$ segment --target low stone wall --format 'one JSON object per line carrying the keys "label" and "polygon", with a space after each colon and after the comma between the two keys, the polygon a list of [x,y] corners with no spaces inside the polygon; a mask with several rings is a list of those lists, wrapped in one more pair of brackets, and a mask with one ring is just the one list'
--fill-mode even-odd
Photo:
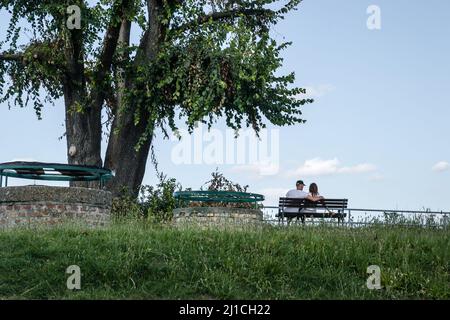
{"label": "low stone wall", "polygon": [[259,226],[263,224],[263,214],[261,210],[257,209],[238,208],[218,207],[188,207],[186,208],[178,208],[173,210],[173,223],[177,226],[201,226],[206,227],[251,226]]}
{"label": "low stone wall", "polygon": [[112,198],[111,193],[106,191],[93,189],[41,186],[26,186],[22,187],[10,187],[0,188],[0,228],[28,225],[53,225],[68,221],[71,221],[93,227],[107,225],[110,221]]}

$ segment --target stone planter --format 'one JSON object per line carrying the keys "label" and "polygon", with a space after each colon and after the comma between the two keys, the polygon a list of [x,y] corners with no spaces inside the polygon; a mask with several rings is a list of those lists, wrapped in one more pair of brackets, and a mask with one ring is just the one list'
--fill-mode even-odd
{"label": "stone planter", "polygon": [[189,226],[212,227],[228,227],[259,226],[263,224],[263,214],[261,210],[257,209],[240,208],[218,207],[187,207],[185,208],[178,208],[173,210],[173,222],[175,226]]}
{"label": "stone planter", "polygon": [[0,228],[19,226],[44,225],[53,225],[65,222],[70,221],[93,227],[107,225],[110,221],[112,198],[111,193],[106,191],[93,189],[41,186],[25,186],[23,187],[10,187],[0,188]]}

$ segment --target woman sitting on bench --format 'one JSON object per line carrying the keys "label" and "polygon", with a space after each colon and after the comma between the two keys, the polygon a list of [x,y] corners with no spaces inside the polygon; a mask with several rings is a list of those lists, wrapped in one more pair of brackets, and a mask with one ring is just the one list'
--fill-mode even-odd
{"label": "woman sitting on bench", "polygon": [[[318,191],[318,187],[316,183],[311,183],[309,188],[309,192],[308,196],[315,199],[319,199],[316,201],[320,201],[325,199],[324,197],[320,195]],[[315,213],[317,212],[315,208],[305,208],[303,212],[310,213]],[[326,207],[325,208],[326,210],[330,216],[330,217],[334,217],[335,215],[335,213],[331,211]]]}
{"label": "woman sitting on bench", "polygon": [[[309,187],[309,193],[307,199],[315,199],[312,201],[319,201],[324,199],[324,197],[320,195],[318,191],[318,187],[316,183],[311,183]],[[315,213],[317,212],[315,208],[306,208],[302,210],[302,212],[309,213]]]}

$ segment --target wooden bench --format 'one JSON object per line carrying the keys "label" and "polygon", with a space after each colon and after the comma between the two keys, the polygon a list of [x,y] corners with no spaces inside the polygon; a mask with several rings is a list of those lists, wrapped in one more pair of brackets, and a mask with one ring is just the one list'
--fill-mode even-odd
{"label": "wooden bench", "polygon": [[[344,211],[347,207],[348,199],[325,199],[314,202],[307,199],[293,198],[280,197],[279,202],[278,214],[276,215],[281,223],[286,218],[288,224],[295,218],[300,219],[303,224],[305,223],[305,218],[309,217],[316,218],[334,218],[338,219],[338,223],[343,222],[346,215]],[[285,208],[295,208],[299,210],[295,212],[286,212]]]}

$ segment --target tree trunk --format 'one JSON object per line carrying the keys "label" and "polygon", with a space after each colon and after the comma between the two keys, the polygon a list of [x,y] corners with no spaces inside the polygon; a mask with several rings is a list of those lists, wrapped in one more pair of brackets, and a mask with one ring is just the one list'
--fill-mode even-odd
{"label": "tree trunk", "polygon": [[[124,191],[136,197],[143,179],[153,136],[153,124],[149,123],[150,111],[146,110],[140,110],[141,115],[139,124],[135,124],[134,115],[137,109],[136,102],[123,100],[123,90],[131,90],[142,85],[126,77],[125,72],[119,69],[117,73],[117,85],[118,91],[116,95],[117,106],[112,110],[114,115],[105,158],[105,167],[113,171],[114,175],[113,179],[107,183],[106,188],[116,196],[121,195]],[[66,127],[68,159],[69,164],[102,166],[101,151],[102,126],[101,121],[101,109],[105,96],[102,91],[88,96],[86,88],[86,80],[84,75],[83,46],[80,30],[70,30],[67,35],[65,53],[67,65],[67,73],[64,80],[64,92],[66,111]],[[142,40],[134,61],[135,67],[154,61],[161,44],[164,32],[164,28],[160,20],[162,16],[163,4],[162,0],[148,0],[149,27]],[[118,36],[118,44],[129,45],[131,22],[123,19]],[[71,186],[96,187],[98,183],[78,183],[71,183]],[[107,70],[103,70],[96,80],[101,83]],[[147,136],[147,140],[135,149],[143,135]],[[108,66],[109,60],[105,58],[104,64]],[[115,46],[108,46],[109,50]],[[126,107],[122,105],[128,103]]]}
{"label": "tree trunk", "polygon": [[68,164],[83,165],[102,166],[101,154],[101,115],[99,111],[91,108],[80,112],[72,110],[83,102],[83,93],[66,85],[65,88],[66,126]]}
{"label": "tree trunk", "polygon": [[[134,122],[134,115],[136,107],[131,100],[126,108],[122,108],[122,101],[121,94],[119,91],[119,107],[116,113],[112,124],[105,161],[105,167],[113,171],[115,175],[113,179],[107,183],[107,189],[112,192],[116,197],[125,192],[137,197],[145,172],[146,165],[153,136],[153,124],[149,123],[150,115],[148,111],[141,111],[140,122],[136,125]],[[162,0],[148,0],[148,11],[150,24],[149,28],[144,35],[134,62],[136,66],[154,61],[161,44],[163,33],[163,26],[160,21],[162,14]],[[124,83],[120,83],[119,87],[123,87],[127,90],[131,90],[141,85],[133,82],[133,79],[124,78]],[[123,23],[121,33],[121,41],[128,41],[129,37],[129,31],[127,25]],[[136,151],[136,147],[143,134],[147,134],[147,139]]]}
{"label": "tree trunk", "polygon": [[[113,179],[107,183],[106,188],[116,196],[126,193],[137,197],[144,175],[147,161],[152,140],[152,135],[150,135],[145,143],[137,150],[135,148],[141,137],[145,132],[147,128],[147,121],[141,121],[136,127],[133,120],[133,113],[126,112],[125,114],[117,115],[113,122],[111,133],[105,160],[105,167],[113,171],[114,175]],[[118,132],[112,128],[119,128]]]}
{"label": "tree trunk", "polygon": [[[85,165],[102,166],[101,153],[101,109],[92,107],[87,100],[87,94],[84,73],[84,69],[82,37],[80,30],[73,30],[67,33],[67,38],[65,42],[65,54],[67,66],[67,73],[63,81],[66,119],[66,129],[67,151],[68,163],[76,165]],[[71,182],[70,186],[95,187],[99,183],[75,182]]]}

